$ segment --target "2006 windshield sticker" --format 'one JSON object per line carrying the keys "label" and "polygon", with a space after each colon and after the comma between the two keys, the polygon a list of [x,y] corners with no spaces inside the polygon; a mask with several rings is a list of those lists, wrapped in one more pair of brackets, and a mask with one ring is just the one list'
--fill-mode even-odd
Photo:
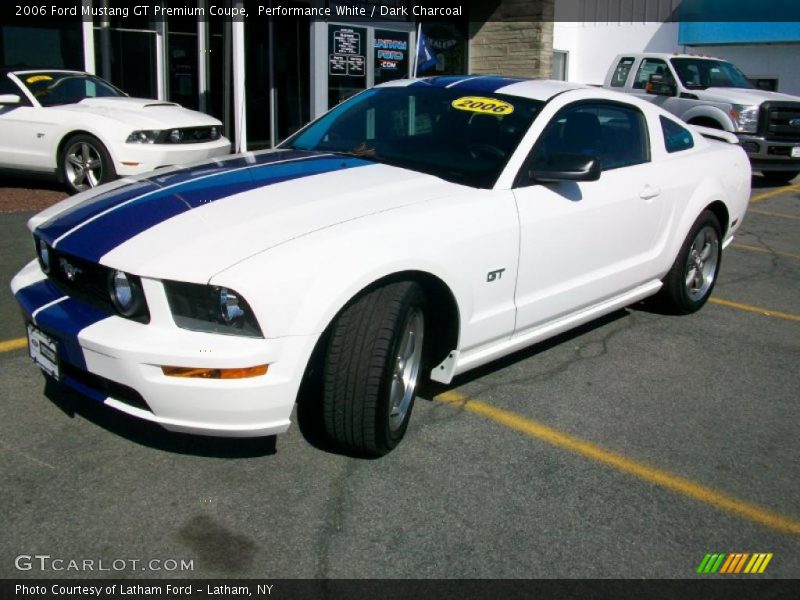
{"label": "2006 windshield sticker", "polygon": [[459,98],[453,101],[451,105],[456,109],[484,114],[488,114],[500,116],[510,114],[514,111],[514,107],[509,103],[498,99],[483,97],[468,96]]}

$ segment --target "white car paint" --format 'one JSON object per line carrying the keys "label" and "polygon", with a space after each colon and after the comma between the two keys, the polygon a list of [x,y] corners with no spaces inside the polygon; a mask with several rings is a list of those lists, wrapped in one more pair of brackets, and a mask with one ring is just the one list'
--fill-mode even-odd
{"label": "white car paint", "polygon": [[[72,335],[72,352],[80,352],[78,368],[134,389],[147,401],[149,411],[93,390],[106,405],[175,430],[226,436],[266,435],[285,431],[306,369],[319,338],[346,304],[371,285],[387,277],[422,277],[439,282],[453,298],[457,332],[429,376],[445,384],[458,374],[656,293],[695,220],[711,203],[722,203],[728,214],[724,244],[729,244],[744,217],[750,192],[750,172],[745,153],[735,144],[707,139],[690,130],[693,148],[668,154],[659,122],[667,113],[649,103],[623,94],[565,83],[498,81],[495,93],[547,101],[490,189],[475,188],[396,166],[285,150],[235,156],[187,170],[174,169],[152,177],[116,183],[75,197],[32,218],[28,225],[37,236],[47,236],[54,249],[140,276],[151,317],[148,325],[106,313],[76,327],[79,309],[74,298],[46,297],[46,277],[36,260],[27,265],[10,284],[29,319],[55,337]],[[615,102],[642,111],[649,131],[650,162],[603,172],[598,181],[517,186],[513,184],[528,153],[560,110],[579,101]],[[184,330],[177,326],[165,294],[165,279],[230,287],[248,301],[264,334],[261,339]],[[113,240],[90,237],[103,223],[138,206],[169,207],[174,191],[190,204],[196,191],[198,200],[189,211],[175,203],[175,214]],[[267,375],[234,381],[174,378],[163,375],[160,366],[236,368],[268,363]],[[99,211],[80,213],[124,193],[130,198]],[[492,81],[455,82],[466,94],[476,95],[471,86]],[[386,86],[422,85],[409,80]],[[260,177],[274,177],[267,183],[253,184]]]}

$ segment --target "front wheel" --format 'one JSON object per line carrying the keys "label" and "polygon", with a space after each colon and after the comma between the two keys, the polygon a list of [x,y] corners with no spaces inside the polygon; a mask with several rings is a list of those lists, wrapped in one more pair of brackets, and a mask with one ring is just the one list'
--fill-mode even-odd
{"label": "front wheel", "polygon": [[425,319],[427,305],[422,288],[415,282],[397,282],[375,289],[359,297],[345,308],[333,323],[326,352],[323,383],[323,408],[325,429],[329,438],[342,449],[364,455],[381,456],[393,449],[404,436],[411,414],[422,367]]}
{"label": "front wheel", "polygon": [[117,178],[112,159],[105,146],[96,137],[86,134],[80,134],[67,139],[59,156],[59,174],[71,193],[76,193],[87,190]]}
{"label": "front wheel", "polygon": [[706,303],[714,288],[721,263],[721,229],[719,221],[713,212],[706,210],[700,215],[690,231],[671,269],[663,281],[663,285],[660,296],[667,309],[676,314],[689,314],[697,311]]}

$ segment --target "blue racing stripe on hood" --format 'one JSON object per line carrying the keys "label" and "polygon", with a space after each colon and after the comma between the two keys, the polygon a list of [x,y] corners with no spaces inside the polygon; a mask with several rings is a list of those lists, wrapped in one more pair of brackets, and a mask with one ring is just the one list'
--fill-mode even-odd
{"label": "blue racing stripe on hood", "polygon": [[[314,156],[315,153],[300,151],[278,151],[249,156],[251,163],[245,156],[239,156],[173,171],[168,169],[162,174],[158,171],[149,177],[95,196],[55,216],[38,227],[37,231],[42,238],[51,244],[60,237],[86,220],[113,208],[138,196],[151,193],[163,188],[170,187],[211,175],[224,173],[237,168]],[[254,157],[256,162],[252,162]]]}
{"label": "blue racing stripe on hood", "polygon": [[[60,239],[56,239],[56,247],[60,250],[91,261],[99,261],[102,256],[146,230],[189,210],[244,192],[281,182],[334,171],[373,164],[363,159],[306,153],[296,159],[286,158],[287,154],[277,153],[281,161],[271,160],[265,164],[244,167],[186,181],[122,202],[104,214],[101,212]],[[277,156],[270,153],[269,158]]]}

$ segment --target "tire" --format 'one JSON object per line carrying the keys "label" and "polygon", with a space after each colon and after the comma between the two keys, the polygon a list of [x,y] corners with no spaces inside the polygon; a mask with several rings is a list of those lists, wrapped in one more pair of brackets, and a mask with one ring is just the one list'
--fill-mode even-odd
{"label": "tire", "polygon": [[672,267],[664,279],[660,297],[663,307],[673,314],[689,314],[698,311],[706,302],[712,293],[717,279],[722,259],[721,230],[719,221],[712,211],[705,210],[697,219],[684,242]]}
{"label": "tire", "polygon": [[78,134],[67,139],[58,158],[58,170],[59,176],[71,194],[87,190],[112,180],[116,179],[117,175],[110,155],[103,143],[95,137],[87,134]]}
{"label": "tire", "polygon": [[796,177],[800,175],[800,171],[767,171],[762,173],[763,177],[770,183],[779,184],[787,184]]}
{"label": "tire", "polygon": [[325,432],[331,441],[342,450],[369,456],[381,456],[392,450],[403,438],[412,412],[415,394],[422,370],[423,346],[427,303],[422,288],[414,282],[397,282],[375,289],[357,298],[341,312],[332,325],[324,362],[323,379],[323,416]]}

